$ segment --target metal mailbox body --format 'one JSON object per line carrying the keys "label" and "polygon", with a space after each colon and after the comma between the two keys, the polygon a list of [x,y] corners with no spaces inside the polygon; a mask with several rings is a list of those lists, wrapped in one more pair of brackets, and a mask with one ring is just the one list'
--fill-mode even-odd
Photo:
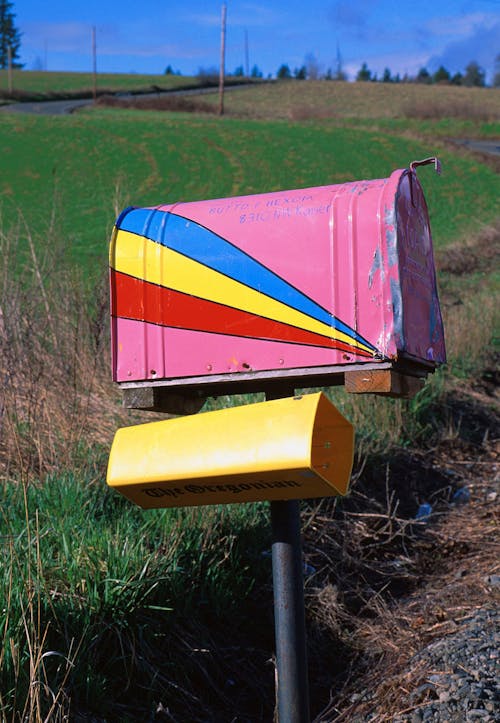
{"label": "metal mailbox body", "polygon": [[423,191],[414,170],[395,170],[389,178],[214,200],[126,209],[116,221],[110,248],[113,379],[125,387],[144,384],[186,387],[217,381],[266,378],[270,374],[294,377],[382,366],[393,368],[407,362],[429,370],[445,360],[444,334],[437,292],[429,219]]}

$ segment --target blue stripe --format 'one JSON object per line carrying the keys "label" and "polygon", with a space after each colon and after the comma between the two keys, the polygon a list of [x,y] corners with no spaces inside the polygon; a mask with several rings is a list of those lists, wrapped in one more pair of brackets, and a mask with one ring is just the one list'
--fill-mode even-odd
{"label": "blue stripe", "polygon": [[345,334],[376,351],[374,346],[333,315],[247,254],[229,242],[198,223],[169,212],[143,208],[130,210],[120,216],[116,224],[117,228],[140,235],[178,252],[251,288],[285,304]]}

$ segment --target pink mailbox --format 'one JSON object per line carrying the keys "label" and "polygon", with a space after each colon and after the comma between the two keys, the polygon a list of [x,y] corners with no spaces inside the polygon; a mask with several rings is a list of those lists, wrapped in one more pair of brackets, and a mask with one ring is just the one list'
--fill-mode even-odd
{"label": "pink mailbox", "polygon": [[415,172],[416,162],[407,169],[394,171],[389,178],[221,199],[162,205],[151,208],[127,208],[117,219],[110,250],[113,379],[126,391],[126,405],[168,411],[197,397],[264,389],[271,383],[284,382],[293,387],[323,386],[345,382],[352,391],[370,391],[401,395],[409,392],[402,380],[422,378],[445,360],[444,336],[437,291],[429,220],[424,194]]}

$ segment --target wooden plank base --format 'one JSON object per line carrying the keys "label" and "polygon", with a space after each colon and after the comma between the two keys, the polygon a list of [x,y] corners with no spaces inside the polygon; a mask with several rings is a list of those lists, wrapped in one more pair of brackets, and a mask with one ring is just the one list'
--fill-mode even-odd
{"label": "wooden plank base", "polygon": [[425,382],[424,378],[416,377],[385,369],[387,370],[371,370],[353,371],[345,372],[345,387],[347,392],[355,394],[373,394],[397,398],[412,398],[422,389]]}
{"label": "wooden plank base", "polygon": [[147,411],[153,411],[175,415],[182,415],[195,414],[200,411],[206,400],[205,396],[192,395],[173,392],[171,389],[163,387],[145,387],[123,389],[123,407],[134,409],[141,409]]}
{"label": "wooden plank base", "polygon": [[345,385],[347,392],[361,394],[377,394],[382,396],[411,398],[422,388],[426,376],[433,371],[432,367],[406,359],[400,361],[396,370],[389,361],[351,365],[347,371],[346,366],[339,366],[257,372],[246,372],[181,379],[164,379],[120,384],[123,392],[123,403],[125,407],[171,414],[195,414],[200,410],[207,398],[225,395],[263,392],[285,396],[293,396],[296,389],[317,388]]}

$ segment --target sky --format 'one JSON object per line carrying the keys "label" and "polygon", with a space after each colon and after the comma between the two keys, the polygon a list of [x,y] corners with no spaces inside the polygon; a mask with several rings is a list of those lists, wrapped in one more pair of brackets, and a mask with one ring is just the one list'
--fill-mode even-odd
{"label": "sky", "polygon": [[[257,66],[265,76],[274,76],[281,64],[286,63],[292,70],[310,61],[323,72],[336,68],[340,56],[342,67],[352,81],[363,62],[380,77],[388,66],[393,75],[416,75],[423,66],[432,72],[442,65],[451,73],[462,72],[470,61],[475,60],[486,71],[488,83],[493,79],[496,56],[500,54],[500,0],[287,0],[227,0],[226,71],[232,73],[239,66]],[[66,0],[11,0],[17,29],[22,33],[20,59],[26,70],[75,71],[88,72],[92,70],[92,27],[96,28],[97,72],[162,74],[168,65],[183,75],[196,75],[200,69],[219,68],[222,0],[192,0],[188,2],[148,0],[127,3],[123,0],[87,0],[73,3]]]}

